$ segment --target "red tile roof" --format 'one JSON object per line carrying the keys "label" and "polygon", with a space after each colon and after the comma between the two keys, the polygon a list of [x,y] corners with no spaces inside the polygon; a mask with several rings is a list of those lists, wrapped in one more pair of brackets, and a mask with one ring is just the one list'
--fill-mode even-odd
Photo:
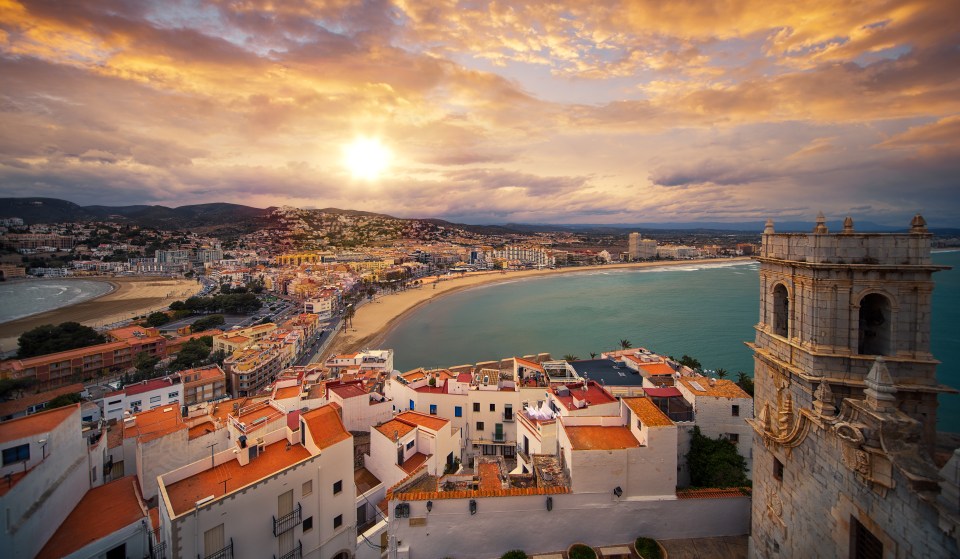
{"label": "red tile roof", "polygon": [[411,474],[418,468],[426,462],[430,455],[427,455],[420,452],[416,452],[404,461],[403,465],[401,466],[403,470],[409,474]]}
{"label": "red tile roof", "polygon": [[664,387],[662,388],[643,388],[644,393],[649,396],[654,397],[682,397],[682,393],[678,389],[674,387]]}
{"label": "red tile roof", "polygon": [[[0,423],[0,444],[10,441],[38,435],[44,433],[48,433],[65,421],[80,408],[80,403],[76,404],[41,412]],[[79,422],[77,428],[79,429]]]}
{"label": "red tile roof", "polygon": [[449,424],[449,420],[435,415],[430,415],[412,411],[408,411],[397,415],[394,419],[418,425],[434,431],[438,431]]}
{"label": "red tile roof", "polygon": [[651,375],[657,376],[660,375],[672,375],[676,372],[668,363],[645,363],[639,366],[644,371]]}
{"label": "red tile roof", "polygon": [[84,385],[81,383],[74,384],[38,393],[27,394],[20,398],[3,402],[0,402],[0,417],[3,417],[26,411],[29,407],[50,401],[58,396],[68,394],[79,393],[84,390]]}
{"label": "red tile roof", "polygon": [[336,409],[330,406],[323,406],[300,415],[302,419],[306,424],[314,443],[321,449],[327,448],[337,443],[351,438],[350,433],[346,430]]}
{"label": "red tile roof", "polygon": [[123,421],[124,429],[124,438],[137,437],[140,442],[147,442],[168,435],[177,431],[187,429],[187,425],[183,422],[179,406],[174,403],[167,406],[163,406],[144,412],[135,415],[133,421]]}
{"label": "red tile roof", "polygon": [[415,429],[415,425],[395,419],[392,419],[374,428],[378,431],[390,439],[393,440],[395,432],[401,438]]}
{"label": "red tile roof", "polygon": [[124,387],[124,391],[128,397],[154,390],[166,388],[179,388],[180,384],[179,377],[171,376],[141,382]]}
{"label": "red tile roof", "polygon": [[361,387],[359,383],[347,383],[337,384],[331,383],[327,385],[328,391],[331,391],[338,395],[341,399],[345,399],[364,396],[368,396],[368,393]]}
{"label": "red tile roof", "polygon": [[622,400],[635,414],[642,424],[647,427],[661,427],[674,425],[674,422],[657,407],[650,399],[643,397],[624,397]]}
{"label": "red tile roof", "polygon": [[125,477],[88,491],[46,544],[38,555],[38,559],[63,557],[115,532],[147,517],[136,492],[136,477]]}

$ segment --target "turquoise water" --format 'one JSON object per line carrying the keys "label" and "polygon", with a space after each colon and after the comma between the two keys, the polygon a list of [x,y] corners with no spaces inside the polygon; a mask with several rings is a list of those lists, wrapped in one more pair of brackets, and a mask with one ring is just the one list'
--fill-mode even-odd
{"label": "turquoise water", "polygon": [[79,303],[110,292],[114,287],[107,282],[81,279],[37,279],[33,280],[13,281],[0,283],[0,323]]}
{"label": "turquoise water", "polygon": [[[726,368],[734,378],[739,370],[753,375],[752,355],[743,342],[754,339],[753,325],[759,320],[757,263],[740,263],[654,269],[601,271],[525,279],[490,285],[446,296],[414,312],[386,337],[383,346],[395,349],[395,367],[401,371],[419,367],[443,367],[548,351],[556,359],[570,353],[586,360],[592,353],[619,348],[621,338],[656,352],[677,357],[688,354],[699,359],[706,369]],[[932,351],[942,362],[938,373],[941,382],[960,387],[960,284],[960,252],[935,253],[935,262],[954,266],[953,270],[936,273],[934,300]],[[960,432],[960,399],[956,396],[941,397],[939,421],[942,430]]]}

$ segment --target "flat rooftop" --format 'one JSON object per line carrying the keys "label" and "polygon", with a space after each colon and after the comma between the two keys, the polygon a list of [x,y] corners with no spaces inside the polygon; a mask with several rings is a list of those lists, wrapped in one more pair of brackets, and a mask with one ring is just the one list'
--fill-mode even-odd
{"label": "flat rooftop", "polygon": [[570,441],[572,450],[613,450],[640,447],[640,444],[629,428],[620,426],[582,426],[568,427],[564,427]]}
{"label": "flat rooftop", "polygon": [[643,382],[643,376],[624,365],[611,359],[594,359],[590,360],[570,362],[578,375],[608,386],[641,386]]}
{"label": "flat rooftop", "polygon": [[137,482],[135,477],[125,477],[89,490],[63,522],[37,556],[40,559],[64,557],[88,545],[146,517],[142,510],[134,487]]}
{"label": "flat rooftop", "polygon": [[713,379],[709,377],[691,377],[683,376],[676,380],[696,396],[709,396],[718,397],[750,399],[749,395],[733,381],[726,379]]}
{"label": "flat rooftop", "polygon": [[659,408],[653,401],[645,397],[625,397],[621,400],[631,409],[642,424],[648,427],[661,427],[674,425],[673,421],[665,414]]}
{"label": "flat rooftop", "polygon": [[284,439],[265,447],[264,451],[245,466],[241,466],[237,460],[232,458],[220,465],[203,471],[167,486],[166,491],[175,515],[179,515],[194,509],[196,502],[209,496],[221,497],[311,457],[310,453],[301,445],[297,444],[287,448],[287,441]]}
{"label": "flat rooftop", "polygon": [[354,474],[357,496],[359,496],[374,488],[382,483],[375,475],[364,467],[355,470]]}
{"label": "flat rooftop", "polygon": [[79,404],[75,404],[42,412],[10,420],[0,423],[0,443],[4,443],[49,432],[68,419],[79,408]]}

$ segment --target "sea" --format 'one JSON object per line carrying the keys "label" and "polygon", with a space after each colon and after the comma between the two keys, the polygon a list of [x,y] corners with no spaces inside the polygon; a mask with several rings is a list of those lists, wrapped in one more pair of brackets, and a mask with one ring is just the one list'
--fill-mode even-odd
{"label": "sea", "polygon": [[0,324],[32,315],[76,304],[108,293],[114,288],[110,283],[100,281],[77,279],[37,279],[0,282]]}
{"label": "sea", "polygon": [[[466,290],[437,299],[414,311],[387,335],[381,347],[395,349],[395,368],[404,371],[419,367],[445,367],[545,352],[558,359],[570,354],[588,360],[592,354],[620,348],[620,340],[676,359],[686,354],[699,360],[705,369],[726,369],[732,379],[741,371],[753,376],[753,359],[744,342],[754,340],[754,326],[759,319],[757,262],[734,262],[657,268],[615,269],[510,280]],[[938,381],[960,389],[960,251],[934,252],[933,262],[954,267],[934,274],[931,351],[939,361]],[[960,433],[960,395],[943,395],[940,399],[938,429]]]}

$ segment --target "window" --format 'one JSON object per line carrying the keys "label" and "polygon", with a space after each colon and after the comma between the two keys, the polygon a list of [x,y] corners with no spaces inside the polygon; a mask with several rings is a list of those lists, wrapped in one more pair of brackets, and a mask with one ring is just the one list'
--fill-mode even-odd
{"label": "window", "polygon": [[303,520],[302,524],[302,528],[303,532],[307,532],[311,530],[312,528],[313,519],[312,516]]}
{"label": "window", "polygon": [[783,477],[784,468],[783,463],[776,458],[774,458],[773,476],[777,480],[782,481]]}
{"label": "window", "polygon": [[491,403],[489,406],[489,411],[491,412],[495,412],[495,407],[496,409],[495,403]]}
{"label": "window", "polygon": [[333,484],[333,494],[339,494],[342,490],[342,480],[339,480]]}
{"label": "window", "polygon": [[409,450],[414,447],[415,441],[416,440],[410,440],[406,445],[406,449]]}
{"label": "window", "polygon": [[5,449],[4,448],[2,455],[2,461],[4,466],[14,463],[28,461],[30,458],[30,448],[29,443]]}
{"label": "window", "polygon": [[156,403],[160,402],[161,398],[161,396],[157,395],[159,396],[152,396],[150,399],[150,403]]}
{"label": "window", "polygon": [[341,527],[343,522],[343,518],[342,514],[338,515],[334,518],[333,525],[335,529]]}
{"label": "window", "polygon": [[736,433],[728,433],[727,436],[728,439],[731,443],[736,444],[739,442],[739,435]]}
{"label": "window", "polygon": [[429,407],[429,413],[432,415],[437,415],[437,405],[433,404],[432,403]]}
{"label": "window", "polygon": [[858,353],[862,355],[887,355],[891,353],[891,331],[892,317],[890,301],[883,295],[873,293],[867,295],[860,301],[859,322]]}
{"label": "window", "polygon": [[302,496],[307,496],[311,494],[312,494],[312,480],[308,480],[302,484]]}
{"label": "window", "polygon": [[409,410],[415,410],[415,403],[413,399],[409,400]]}
{"label": "window", "polygon": [[476,429],[478,432],[484,430],[484,422],[480,421],[479,421],[477,422],[476,423]]}
{"label": "window", "polygon": [[462,407],[460,406],[455,406],[455,417],[462,417],[463,412],[462,411]]}
{"label": "window", "polygon": [[168,399],[177,399],[179,395],[179,392],[177,391],[173,392],[168,393]]}
{"label": "window", "polygon": [[789,326],[789,299],[786,287],[782,284],[777,284],[774,289],[773,294],[773,319],[774,333],[779,336],[787,337]]}
{"label": "window", "polygon": [[740,413],[740,406],[738,405],[732,405],[732,416],[735,417],[739,417]]}
{"label": "window", "polygon": [[850,550],[850,555],[851,559],[881,559],[883,556],[883,545],[879,538],[868,530],[857,518],[851,517],[850,527],[851,531],[850,537],[851,541]]}
{"label": "window", "polygon": [[116,399],[118,400],[108,401],[108,405],[114,405],[120,403],[121,401],[120,399]]}
{"label": "window", "polygon": [[474,403],[473,404],[473,411],[475,412],[479,412],[480,410],[480,403],[476,402]]}
{"label": "window", "polygon": [[140,400],[136,400],[138,401],[133,401],[130,403],[130,407],[133,408],[138,408],[142,405],[142,401]]}

